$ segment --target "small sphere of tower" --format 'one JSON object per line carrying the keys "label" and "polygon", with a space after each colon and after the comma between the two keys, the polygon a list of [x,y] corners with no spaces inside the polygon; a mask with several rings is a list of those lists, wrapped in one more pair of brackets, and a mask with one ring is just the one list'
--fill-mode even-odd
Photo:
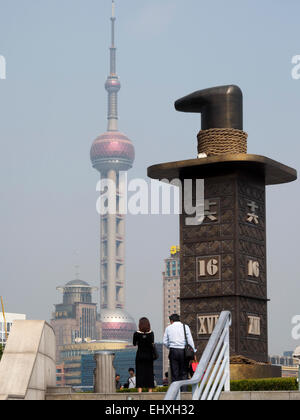
{"label": "small sphere of tower", "polygon": [[120,91],[121,87],[120,81],[119,81],[118,77],[109,77],[106,82],[105,85],[105,89],[110,93],[117,93]]}

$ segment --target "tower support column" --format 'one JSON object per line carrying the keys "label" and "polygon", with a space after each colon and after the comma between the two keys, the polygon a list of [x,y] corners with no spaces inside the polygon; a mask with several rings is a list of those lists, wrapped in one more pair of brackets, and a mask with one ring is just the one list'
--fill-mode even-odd
{"label": "tower support column", "polygon": [[[107,280],[107,305],[108,309],[115,309],[116,305],[116,214],[108,213],[107,218]],[[115,170],[109,170],[107,173],[107,178],[116,184],[117,179],[117,175]]]}
{"label": "tower support column", "polygon": [[120,285],[119,298],[118,303],[123,309],[125,306],[125,289],[124,291],[125,283],[125,217],[123,216],[119,222],[118,231],[118,235],[121,241],[119,245],[119,249],[118,256],[120,264],[118,272],[118,281]]}

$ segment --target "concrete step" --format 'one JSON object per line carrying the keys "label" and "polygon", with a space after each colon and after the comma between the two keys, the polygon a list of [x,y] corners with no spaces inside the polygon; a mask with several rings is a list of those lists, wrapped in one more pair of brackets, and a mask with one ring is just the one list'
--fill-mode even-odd
{"label": "concrete step", "polygon": [[74,392],[73,388],[70,386],[66,386],[62,387],[48,387],[47,390],[47,394],[53,395],[54,394],[70,394]]}
{"label": "concrete step", "polygon": [[[46,400],[72,400],[76,401],[81,400],[124,401],[156,401],[154,400],[161,401],[165,398],[165,393],[120,393],[106,394],[84,393],[72,392],[72,388],[65,387],[67,388],[60,389],[68,392],[61,392],[58,389],[49,389],[46,395]],[[225,401],[234,401],[269,400],[300,400],[300,392],[272,392],[268,391],[262,392],[236,392],[222,393],[220,400]],[[186,401],[192,401],[192,393],[181,393],[181,400]]]}
{"label": "concrete step", "polygon": [[[46,393],[46,400],[52,401],[57,400],[72,400],[76,401],[81,400],[92,400],[115,401],[148,401],[163,400],[166,394],[164,393],[120,393],[106,394],[84,393],[67,393],[63,394],[57,393]],[[192,400],[192,393],[181,393],[181,400]]]}
{"label": "concrete step", "polygon": [[226,393],[226,392],[222,393],[220,400],[227,401],[249,401],[266,400],[270,401],[275,400],[300,400],[300,392],[280,391],[261,391],[257,392],[230,392]]}

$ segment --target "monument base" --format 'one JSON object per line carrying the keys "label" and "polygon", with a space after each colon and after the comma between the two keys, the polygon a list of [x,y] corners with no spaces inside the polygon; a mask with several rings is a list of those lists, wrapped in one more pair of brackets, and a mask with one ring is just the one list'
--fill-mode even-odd
{"label": "monument base", "polygon": [[282,370],[281,366],[268,365],[256,364],[258,365],[240,364],[231,364],[230,367],[231,380],[259,379],[278,378],[282,377]]}

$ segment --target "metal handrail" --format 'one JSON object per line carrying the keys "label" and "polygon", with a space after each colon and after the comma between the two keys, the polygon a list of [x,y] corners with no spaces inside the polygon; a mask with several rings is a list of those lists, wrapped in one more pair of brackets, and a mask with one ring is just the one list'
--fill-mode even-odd
{"label": "metal handrail", "polygon": [[230,347],[229,334],[231,323],[231,313],[228,311],[223,311],[220,316],[216,326],[211,336],[192,379],[173,382],[170,386],[164,400],[179,400],[181,388],[184,386],[192,385],[192,396],[193,400],[218,400],[224,387],[226,392],[230,392]]}

